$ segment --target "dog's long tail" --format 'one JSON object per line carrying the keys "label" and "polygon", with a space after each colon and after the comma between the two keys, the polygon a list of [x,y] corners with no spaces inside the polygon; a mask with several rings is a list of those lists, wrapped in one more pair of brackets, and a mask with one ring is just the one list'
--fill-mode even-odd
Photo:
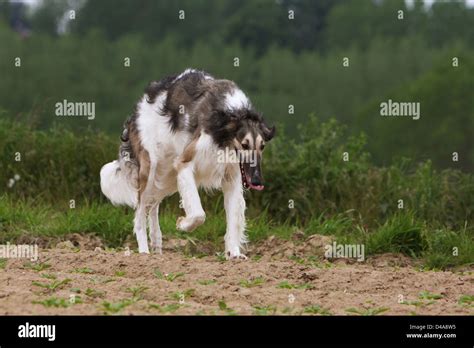
{"label": "dog's long tail", "polygon": [[133,208],[137,207],[138,197],[138,166],[133,151],[129,137],[129,128],[132,121],[130,118],[124,123],[124,129],[121,136],[121,143],[119,151],[119,159],[104,165],[100,172],[100,183],[103,194],[115,205],[127,205]]}

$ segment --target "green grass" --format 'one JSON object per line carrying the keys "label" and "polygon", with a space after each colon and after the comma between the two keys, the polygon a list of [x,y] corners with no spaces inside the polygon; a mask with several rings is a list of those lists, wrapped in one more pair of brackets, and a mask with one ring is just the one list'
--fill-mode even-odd
{"label": "green grass", "polygon": [[105,292],[103,291],[96,290],[91,288],[87,288],[85,292],[85,295],[89,297],[96,298],[103,298],[105,296]]}
{"label": "green grass", "polygon": [[414,301],[405,301],[401,302],[401,304],[408,305],[412,305],[418,307],[423,307],[428,306],[435,303],[435,301],[431,300],[432,301],[416,300]]}
{"label": "green grass", "polygon": [[0,210],[3,214],[0,218],[0,242],[12,241],[25,236],[33,238],[39,237],[61,239],[72,233],[92,233],[98,236],[112,246],[121,246],[131,230],[133,217],[129,212],[125,212],[120,208],[113,208],[105,204],[84,202],[77,205],[75,209],[70,209],[67,204],[58,203],[54,205],[47,203],[38,204],[35,200],[14,201],[3,194],[0,198]]}
{"label": "green grass", "polygon": [[462,295],[459,299],[458,303],[462,305],[473,305],[474,303],[474,295]]}
{"label": "green grass", "polygon": [[253,306],[255,315],[271,315],[275,314],[277,309],[276,307],[272,305],[267,305],[269,306]]}
{"label": "green grass", "polygon": [[40,272],[47,269],[51,267],[51,265],[46,263],[40,263],[42,262],[36,263],[28,262],[23,265],[24,267],[35,271]]}
{"label": "green grass", "polygon": [[187,289],[183,291],[180,291],[172,292],[169,297],[174,300],[181,302],[183,302],[188,298],[193,296],[195,292],[195,289]]}
{"label": "green grass", "polygon": [[160,313],[173,313],[177,311],[178,309],[182,307],[181,305],[177,303],[172,303],[174,304],[163,305],[155,304],[151,304],[150,303],[149,308],[153,309],[157,309]]}
{"label": "green grass", "polygon": [[226,302],[222,300],[218,302],[219,309],[229,315],[234,315],[237,313],[232,308],[228,307],[229,306],[225,303]]}
{"label": "green grass", "polygon": [[60,281],[58,280],[53,280],[52,282],[48,283],[44,283],[36,281],[34,281],[33,280],[32,285],[40,287],[52,292],[53,292],[63,287],[67,284],[71,282],[72,280],[68,278],[65,279]]}
{"label": "green grass", "polygon": [[318,305],[311,305],[313,306],[308,306],[304,308],[303,313],[309,314],[328,315],[332,315],[332,314],[329,310],[322,307]]}
{"label": "green grass", "polygon": [[131,293],[133,298],[136,299],[141,299],[143,294],[148,288],[149,287],[140,286],[136,286],[138,287],[130,287],[126,289],[127,291]]}
{"label": "green grass", "polygon": [[317,234],[333,236],[342,237],[346,235],[349,230],[354,230],[354,226],[355,222],[351,216],[347,214],[339,214],[332,216],[328,217],[324,214],[320,214],[317,216],[310,220],[306,228],[306,234]]}
{"label": "green grass", "polygon": [[47,279],[53,280],[57,279],[57,276],[55,274],[49,273],[43,273],[42,275],[41,273],[41,277]]}
{"label": "green grass", "polygon": [[244,279],[239,282],[240,286],[247,288],[250,288],[258,286],[264,283],[265,281],[263,277],[255,277],[257,278],[248,279]]}
{"label": "green grass", "polygon": [[474,264],[474,246],[472,230],[468,230],[466,224],[461,231],[456,232],[446,228],[437,229],[433,231],[427,240],[428,244],[428,249],[424,254],[425,264],[428,268],[439,269],[443,269],[447,267],[453,267],[463,265],[470,265]]}
{"label": "green grass", "polygon": [[425,236],[423,234],[423,226],[415,217],[411,212],[408,213],[398,213],[391,218],[376,231],[368,236],[366,241],[368,254],[373,254],[385,252],[402,253],[411,256],[419,256],[427,247]]}
{"label": "green grass", "polygon": [[428,291],[424,290],[425,291],[421,291],[418,295],[418,300],[410,301],[405,301],[401,302],[401,304],[408,305],[412,305],[418,307],[425,307],[434,304],[436,300],[442,299],[444,296],[440,294],[432,293]]}
{"label": "green grass", "polygon": [[314,286],[310,284],[306,283],[302,284],[292,284],[287,281],[282,281],[284,282],[280,282],[277,286],[277,288],[286,289],[312,289]]}
{"label": "green grass", "polygon": [[8,261],[6,258],[0,258],[0,269],[5,269],[6,265]]}
{"label": "green grass", "polygon": [[[334,236],[337,243],[364,244],[366,256],[388,252],[395,253],[402,253],[420,260],[426,269],[443,269],[474,264],[474,246],[473,227],[465,223],[459,231],[442,227],[432,227],[412,211],[400,212],[390,217],[382,224],[373,228],[366,229],[352,210],[342,214],[326,217],[322,214],[316,216],[305,224],[292,225],[288,223],[278,224],[271,221],[267,214],[248,219],[248,233],[250,241],[254,243],[274,235],[283,239],[288,239],[296,229],[303,230],[307,236],[315,233]],[[131,237],[133,216],[129,210],[106,204],[84,202],[75,209],[64,208],[58,209],[48,204],[37,204],[33,201],[13,201],[5,195],[0,197],[0,211],[5,212],[0,219],[0,243],[13,242],[19,238],[31,237],[33,239],[39,237],[60,240],[65,239],[68,234],[76,232],[85,233],[92,233],[102,238],[106,245],[113,248],[121,247],[127,236]],[[193,244],[207,243],[213,247],[218,260],[224,262],[225,258],[222,252],[225,229],[225,217],[216,211],[221,210],[220,203],[215,206],[216,214],[211,212],[205,224],[197,230],[193,237]],[[177,215],[164,209],[160,216],[163,230],[174,238],[179,238],[183,233],[175,231],[175,222]],[[52,267],[46,262],[26,262],[24,267],[40,272]],[[158,278],[172,281],[184,275],[181,273],[171,273],[165,276],[157,269],[155,274]],[[294,262],[304,264],[311,264],[309,259],[293,257]],[[94,271],[86,268],[76,268],[76,272],[90,274]],[[124,276],[124,271],[117,271],[116,276]],[[1,261],[0,266],[5,265],[6,261]],[[321,263],[316,260],[316,267]]]}
{"label": "green grass", "polygon": [[442,299],[444,296],[440,294],[432,293],[428,291],[423,291],[419,293],[419,299],[428,300],[435,300]]}
{"label": "green grass", "polygon": [[84,268],[78,268],[74,269],[74,272],[78,273],[87,274],[91,274],[95,272],[91,269],[86,267]]}
{"label": "green grass", "polygon": [[129,306],[134,303],[133,299],[124,299],[116,302],[112,302],[104,301],[101,306],[105,313],[110,313],[115,314],[120,312],[125,308]]}
{"label": "green grass", "polygon": [[172,273],[171,272],[167,274],[163,273],[158,269],[156,269],[154,270],[154,274],[158,279],[162,279],[167,281],[172,282],[178,278],[184,276],[185,273],[184,272]]}
{"label": "green grass", "polygon": [[31,302],[34,304],[40,304],[46,307],[63,308],[67,308],[74,304],[78,304],[82,303],[82,299],[78,296],[74,296],[74,302],[69,299],[55,297],[51,297],[44,300],[39,300]]}
{"label": "green grass", "polygon": [[355,314],[363,316],[375,316],[380,314],[389,310],[389,308],[383,307],[376,307],[372,308],[350,308],[346,309],[346,312],[351,314]]}

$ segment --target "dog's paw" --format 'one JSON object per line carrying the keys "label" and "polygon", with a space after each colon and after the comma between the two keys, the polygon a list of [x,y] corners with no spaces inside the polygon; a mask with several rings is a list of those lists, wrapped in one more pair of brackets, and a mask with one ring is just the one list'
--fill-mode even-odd
{"label": "dog's paw", "polygon": [[152,244],[151,249],[154,254],[157,254],[162,255],[162,249],[161,245],[153,246]]}
{"label": "dog's paw", "polygon": [[227,251],[225,255],[226,255],[226,260],[246,260],[248,259],[247,256],[241,253],[240,252],[240,251],[235,252]]}
{"label": "dog's paw", "polygon": [[176,222],[176,228],[179,230],[183,230],[184,232],[184,227],[187,227],[183,225],[185,224],[184,223],[185,217],[184,216],[180,216],[180,218],[179,216]]}
{"label": "dog's paw", "polygon": [[200,216],[190,217],[184,217],[182,216],[177,219],[176,226],[177,229],[183,231],[187,232],[191,232],[196,228],[205,222],[205,215]]}
{"label": "dog's paw", "polygon": [[151,235],[150,236],[151,241],[150,246],[151,252],[157,254],[162,254],[162,240],[161,236]]}

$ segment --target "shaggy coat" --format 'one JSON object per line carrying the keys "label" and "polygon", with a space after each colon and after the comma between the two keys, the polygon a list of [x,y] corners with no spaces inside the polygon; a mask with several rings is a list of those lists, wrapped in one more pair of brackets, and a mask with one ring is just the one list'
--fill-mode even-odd
{"label": "shaggy coat", "polygon": [[[134,114],[124,123],[118,160],[105,164],[101,171],[101,190],[113,204],[124,204],[135,208],[134,228],[140,253],[148,253],[147,224],[152,250],[161,253],[162,237],[158,219],[159,204],[164,198],[178,191],[181,197],[185,215],[177,219],[176,225],[179,230],[192,231],[204,222],[205,214],[199,197],[198,188],[223,190],[227,224],[225,239],[226,258],[245,258],[241,250],[246,241],[245,230],[245,211],[244,188],[262,190],[264,186],[261,171],[262,152],[266,142],[270,141],[276,128],[269,128],[265,123],[262,116],[254,110],[249,99],[233,81],[214,78],[205,72],[189,69],[179,75],[170,76],[150,83],[136,106]],[[221,156],[230,152],[237,161]]]}

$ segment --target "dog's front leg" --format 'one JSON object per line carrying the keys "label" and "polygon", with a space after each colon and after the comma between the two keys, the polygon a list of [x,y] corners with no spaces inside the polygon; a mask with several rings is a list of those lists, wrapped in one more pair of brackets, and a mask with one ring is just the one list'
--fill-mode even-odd
{"label": "dog's front leg", "polygon": [[204,223],[205,219],[205,213],[202,207],[197,186],[195,181],[193,169],[194,164],[191,160],[190,162],[178,162],[177,169],[178,167],[177,182],[178,190],[180,194],[186,215],[185,217],[179,217],[176,224],[177,229],[188,232],[192,231],[200,225]]}
{"label": "dog's front leg", "polygon": [[246,259],[245,255],[240,252],[243,246],[247,241],[245,233],[245,224],[246,226],[245,215],[246,203],[244,198],[241,177],[238,168],[230,180],[225,180],[222,187],[224,196],[224,202],[226,214],[227,226],[225,237],[225,254],[227,259]]}

